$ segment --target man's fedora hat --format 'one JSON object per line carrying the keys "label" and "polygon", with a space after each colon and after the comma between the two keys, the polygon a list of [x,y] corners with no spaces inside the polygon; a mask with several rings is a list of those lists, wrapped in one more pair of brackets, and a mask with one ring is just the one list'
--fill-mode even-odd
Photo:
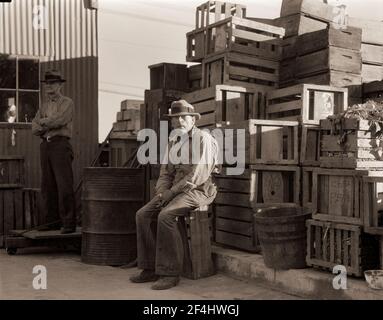
{"label": "man's fedora hat", "polygon": [[66,82],[65,78],[64,80],[60,72],[56,70],[50,70],[45,73],[45,79],[40,82],[45,83],[54,83],[59,82],[61,83]]}
{"label": "man's fedora hat", "polygon": [[200,114],[195,112],[194,107],[186,101],[184,100],[180,100],[172,102],[171,107],[169,111],[171,113],[164,115],[168,117],[173,117],[187,115],[195,116],[198,121],[201,117]]}

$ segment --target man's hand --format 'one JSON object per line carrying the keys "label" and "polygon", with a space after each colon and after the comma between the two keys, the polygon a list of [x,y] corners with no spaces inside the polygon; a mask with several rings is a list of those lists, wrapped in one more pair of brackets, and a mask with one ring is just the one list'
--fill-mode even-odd
{"label": "man's hand", "polygon": [[159,203],[158,207],[164,207],[174,198],[175,194],[170,190],[167,190],[162,193],[158,194],[159,199]]}

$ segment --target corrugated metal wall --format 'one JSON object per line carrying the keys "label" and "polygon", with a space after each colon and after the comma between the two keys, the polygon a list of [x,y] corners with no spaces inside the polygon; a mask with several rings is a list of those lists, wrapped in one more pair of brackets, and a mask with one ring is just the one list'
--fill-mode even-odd
{"label": "corrugated metal wall", "polygon": [[[75,116],[73,145],[75,154],[74,172],[76,184],[79,180],[82,170],[91,163],[97,151],[98,143],[98,58],[97,29],[97,10],[90,10],[85,8],[82,0],[15,0],[10,3],[0,3],[0,54],[40,57],[42,76],[48,68],[60,69],[67,81],[62,92],[74,100],[76,112]],[[23,155],[26,159],[27,187],[40,187],[39,140],[32,136],[30,124],[0,124],[0,154],[9,155]],[[37,13],[37,6],[44,6],[47,13],[47,18],[45,22],[46,29],[37,30],[32,26]],[[16,146],[11,146],[11,136],[13,128],[16,132]]]}

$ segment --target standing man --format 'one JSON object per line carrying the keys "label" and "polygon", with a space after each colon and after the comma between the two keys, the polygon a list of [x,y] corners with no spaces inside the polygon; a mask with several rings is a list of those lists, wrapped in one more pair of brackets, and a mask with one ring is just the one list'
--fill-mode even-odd
{"label": "standing man", "polygon": [[61,73],[55,70],[46,71],[44,80],[46,97],[32,122],[32,133],[40,137],[42,140],[40,147],[41,169],[42,173],[41,186],[41,192],[47,215],[46,224],[51,224],[50,229],[59,229],[62,225],[61,232],[63,234],[76,232],[75,201],[73,187],[73,173],[72,168],[73,152],[70,140],[72,133],[74,105],[71,99],[62,95],[61,91],[63,84],[66,80],[62,78]]}
{"label": "standing man", "polygon": [[[211,174],[218,169],[218,143],[209,133],[202,131],[195,126],[196,120],[200,119],[201,115],[195,112],[193,106],[184,100],[172,102],[170,113],[172,127],[178,130],[180,141],[176,141],[177,136],[169,137],[168,152],[169,161],[161,166],[160,176],[156,186],[156,196],[146,205],[136,213],[137,236],[138,268],[143,269],[141,273],[130,278],[131,282],[139,283],[156,281],[151,288],[155,290],[168,289],[177,285],[182,271],[183,255],[184,255],[182,240],[178,227],[178,217],[184,215],[195,208],[212,203],[217,193],[216,188],[212,181]],[[189,151],[181,164],[174,160],[185,151]]]}

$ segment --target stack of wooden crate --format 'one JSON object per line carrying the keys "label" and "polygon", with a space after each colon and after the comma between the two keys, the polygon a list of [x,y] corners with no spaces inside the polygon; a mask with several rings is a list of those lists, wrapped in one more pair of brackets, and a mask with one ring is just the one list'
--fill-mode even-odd
{"label": "stack of wooden crate", "polygon": [[121,101],[121,109],[117,114],[117,118],[109,137],[109,166],[114,167],[123,167],[134,153],[139,144],[137,140],[137,136],[138,132],[141,128],[141,105],[143,101],[137,100],[129,100]]}
{"label": "stack of wooden crate", "polygon": [[327,119],[321,121],[320,136],[320,168],[314,169],[312,180],[312,196],[313,220],[308,221],[308,245],[307,264],[316,267],[321,267],[332,270],[335,265],[344,265],[349,275],[362,276],[365,270],[379,268],[379,243],[375,235],[383,235],[383,224],[379,205],[382,200],[383,180],[382,159],[380,145],[381,141],[379,136],[367,120],[351,119],[332,120]]}

